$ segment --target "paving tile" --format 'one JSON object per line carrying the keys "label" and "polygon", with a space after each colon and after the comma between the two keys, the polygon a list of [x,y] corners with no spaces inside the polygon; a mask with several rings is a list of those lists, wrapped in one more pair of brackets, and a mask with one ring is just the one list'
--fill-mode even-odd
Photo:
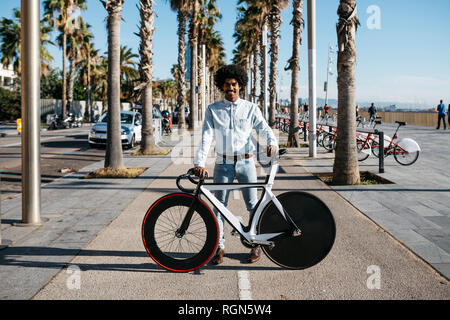
{"label": "paving tile", "polygon": [[423,217],[430,217],[437,216],[441,216],[441,214],[437,211],[433,209],[423,205],[418,205],[408,206],[408,208]]}
{"label": "paving tile", "polygon": [[436,269],[443,275],[448,279],[450,278],[450,263],[433,263],[432,266]]}
{"label": "paving tile", "polygon": [[429,241],[425,242],[415,243],[406,243],[405,245],[420,257],[426,261],[431,264],[438,263],[450,263],[450,254],[449,254],[435,244]]}
{"label": "paving tile", "polygon": [[444,250],[448,253],[450,254],[450,229],[445,230],[425,229],[417,229],[415,231]]}
{"label": "paving tile", "polygon": [[426,217],[427,220],[429,220],[438,225],[444,230],[450,230],[450,217],[448,216],[441,216],[439,217]]}

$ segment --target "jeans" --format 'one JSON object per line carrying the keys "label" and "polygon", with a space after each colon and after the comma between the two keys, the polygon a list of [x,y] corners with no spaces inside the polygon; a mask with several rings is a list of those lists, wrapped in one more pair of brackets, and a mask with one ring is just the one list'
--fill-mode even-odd
{"label": "jeans", "polygon": [[[228,164],[216,163],[214,170],[214,183],[232,183],[235,178],[237,179],[239,183],[257,183],[257,176],[255,164],[253,158],[234,161],[233,165],[229,163]],[[242,190],[242,194],[245,202],[246,208],[250,213],[258,202],[257,192],[257,188],[247,188]],[[219,231],[219,242],[218,246],[223,249],[225,246],[224,231],[224,219],[220,213],[214,208],[218,223]],[[215,192],[215,197],[226,207],[228,204],[229,190],[220,190]]]}
{"label": "jeans", "polygon": [[440,127],[440,123],[442,118],[443,126],[444,124],[444,129],[446,129],[445,114],[444,115],[440,115],[439,113],[438,118],[438,125],[436,129],[439,129]]}

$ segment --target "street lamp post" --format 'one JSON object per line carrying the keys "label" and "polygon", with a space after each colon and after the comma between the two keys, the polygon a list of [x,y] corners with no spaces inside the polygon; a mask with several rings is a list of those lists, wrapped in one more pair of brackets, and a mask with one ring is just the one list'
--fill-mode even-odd
{"label": "street lamp post", "polygon": [[263,26],[262,35],[263,33],[262,40],[262,47],[264,58],[263,64],[264,74],[264,88],[263,92],[264,92],[263,98],[264,116],[267,122],[268,120],[268,74],[267,70],[268,64],[268,42],[267,35],[268,31],[267,26],[265,23]]}
{"label": "street lamp post", "polygon": [[307,11],[308,9],[308,50],[309,72],[309,157],[315,158],[317,154],[316,141],[316,120],[317,116],[316,109],[316,32],[315,28],[316,20],[316,0],[308,0]]}
{"label": "street lamp post", "polygon": [[330,43],[328,55],[327,72],[327,80],[326,80],[324,88],[326,96],[325,97],[325,104],[326,106],[328,102],[328,98],[329,80],[329,75],[333,75],[333,73],[331,71],[330,63],[331,65],[333,62],[333,56],[332,58],[333,51],[333,47]]}
{"label": "street lamp post", "polygon": [[40,1],[36,0],[21,0],[21,81],[22,95],[21,93],[22,113],[22,134],[21,138],[22,150],[22,223],[16,224],[24,226],[33,225],[38,225],[42,223],[40,215],[41,203],[40,182],[41,184],[40,167]]}

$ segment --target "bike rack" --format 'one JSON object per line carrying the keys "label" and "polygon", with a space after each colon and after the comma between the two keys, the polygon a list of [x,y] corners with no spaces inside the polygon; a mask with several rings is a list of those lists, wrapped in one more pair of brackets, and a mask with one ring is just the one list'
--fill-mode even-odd
{"label": "bike rack", "polygon": [[[356,131],[365,133],[378,135],[379,139],[379,146],[380,150],[379,159],[379,173],[383,173],[385,172],[384,167],[384,132],[377,129],[370,129],[356,128]],[[328,123],[328,119],[325,124],[322,123],[321,125],[325,125],[329,127],[329,131],[331,132],[333,127],[338,127],[335,125],[331,125],[333,124]],[[283,118],[285,122],[289,117],[290,116],[286,116],[282,115],[284,116],[277,116],[276,118],[280,123]],[[302,129],[303,129],[304,135],[304,141],[307,141],[307,136],[306,125],[304,125]],[[303,121],[304,124],[309,123],[308,119]]]}
{"label": "bike rack", "polygon": [[384,132],[377,129],[359,129],[357,128],[356,132],[361,132],[365,133],[374,134],[379,136],[379,150],[380,148],[379,155],[379,173],[384,173]]}

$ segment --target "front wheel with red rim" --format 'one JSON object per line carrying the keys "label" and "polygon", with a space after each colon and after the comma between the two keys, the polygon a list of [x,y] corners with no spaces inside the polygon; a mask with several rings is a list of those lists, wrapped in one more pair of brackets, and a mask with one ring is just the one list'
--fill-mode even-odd
{"label": "front wheel with red rim", "polygon": [[199,268],[208,262],[216,251],[219,236],[217,221],[214,214],[205,203],[200,200],[196,202],[194,211],[189,226],[184,235],[177,234],[177,232],[195,197],[191,194],[177,193],[168,195],[161,198],[151,205],[144,218],[142,225],[142,237],[144,246],[147,252],[156,263],[167,270],[178,272],[187,272]]}

